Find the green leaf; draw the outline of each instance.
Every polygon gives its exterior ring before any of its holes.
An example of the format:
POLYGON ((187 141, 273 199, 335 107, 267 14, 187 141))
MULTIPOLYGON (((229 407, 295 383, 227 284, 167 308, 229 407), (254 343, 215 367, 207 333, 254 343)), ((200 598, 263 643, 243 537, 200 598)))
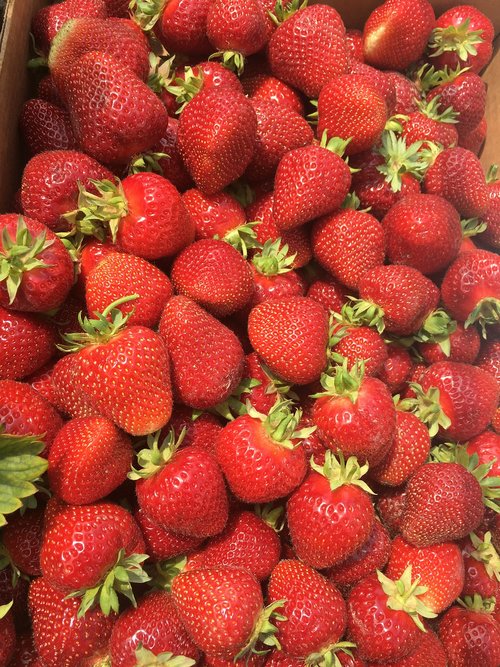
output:
POLYGON ((157 666, 174 667, 192 667, 196 661, 190 658, 183 656, 176 656, 169 652, 164 652, 157 655, 143 647, 142 643, 139 644, 135 652, 136 662, 136 667, 153 667, 157 666))

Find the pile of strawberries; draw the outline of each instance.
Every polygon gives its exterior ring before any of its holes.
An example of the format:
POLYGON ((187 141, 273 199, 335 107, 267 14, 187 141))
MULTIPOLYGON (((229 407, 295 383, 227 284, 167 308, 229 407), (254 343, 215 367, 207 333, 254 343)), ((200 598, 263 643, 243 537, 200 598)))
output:
POLYGON ((486 86, 479 75, 491 58, 494 29, 489 19, 472 6, 456 6, 437 19, 429 0, 387 0, 372 12, 362 31, 346 29, 338 12, 329 5, 263 0, 70 0, 68 0, 39 10, 32 24, 39 68, 37 94, 22 108, 21 125, 29 157, 11 209, 0 220, 0 667, 264 666, 269 667, 496 667, 500 666, 500 186, 494 166, 486 178, 477 156, 484 141, 486 86))

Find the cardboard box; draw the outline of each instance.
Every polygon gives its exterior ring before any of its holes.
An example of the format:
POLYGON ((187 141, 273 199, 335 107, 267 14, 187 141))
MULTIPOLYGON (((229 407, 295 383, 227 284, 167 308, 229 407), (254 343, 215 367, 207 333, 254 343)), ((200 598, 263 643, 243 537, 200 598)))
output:
MULTIPOLYGON (((29 33, 32 16, 41 6, 48 4, 47 0, 7 0, 4 24, 0 37, 0 212, 8 212, 11 207, 12 196, 18 186, 24 158, 18 130, 18 118, 23 103, 28 96, 29 84, 29 73, 26 67, 30 45, 29 33)), ((482 155, 483 165, 487 168, 492 162, 500 161, 500 54, 498 50, 500 38, 496 39, 495 55, 484 75, 489 87, 487 108, 488 136, 482 155)), ((345 22, 348 27, 361 27, 372 9, 379 4, 382 0, 330 0, 331 4, 341 13, 345 22)), ((469 4, 473 4, 489 16, 495 25, 497 36, 500 32, 500 2, 496 0, 469 0, 469 4)), ((458 0, 433 0, 437 15, 454 5, 463 4, 458 0)))

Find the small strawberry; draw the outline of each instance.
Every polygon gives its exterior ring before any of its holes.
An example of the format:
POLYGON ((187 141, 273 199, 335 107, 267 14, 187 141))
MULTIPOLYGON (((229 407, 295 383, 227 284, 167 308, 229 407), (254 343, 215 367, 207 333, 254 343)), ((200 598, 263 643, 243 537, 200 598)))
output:
POLYGON ((340 314, 334 313, 331 320, 330 347, 329 356, 331 360, 340 364, 347 360, 347 367, 349 371, 360 361, 364 362, 364 371, 366 376, 378 376, 388 358, 386 342, 378 332, 370 327, 353 325, 349 318, 349 306, 343 306, 340 314))
POLYGON ((364 62, 362 31, 358 29, 354 28, 350 28, 346 30, 346 37, 349 55, 351 63, 356 62, 364 62))
POLYGON ((134 518, 140 529, 145 543, 145 550, 152 562, 156 563, 189 553, 198 548, 203 541, 203 538, 182 535, 168 530, 161 526, 148 516, 140 507, 134 514, 134 518))
POLYGON ((24 141, 29 153, 33 155, 50 150, 64 150, 77 148, 77 142, 71 125, 69 113, 65 110, 45 100, 33 98, 27 101, 23 107, 20 118, 20 123, 24 141))
POLYGON ((9 612, 12 605, 12 602, 5 605, 0 605, 0 664, 7 666, 11 664, 11 658, 13 657, 16 644, 16 632, 12 616, 9 612))
POLYGON ((475 128, 470 131, 463 130, 459 138, 458 145, 470 151, 479 156, 480 153, 486 139, 487 129, 487 121, 485 117, 479 123, 475 128))
MULTIPOLYGON (((181 53, 194 56, 203 56, 209 54, 212 49, 206 33, 207 29, 207 18, 211 0, 176 0, 172 2, 153 3, 153 8, 156 3, 161 8, 155 28, 155 34, 169 53, 181 53)), ((150 12, 146 11, 144 18, 139 13, 138 18, 148 21, 146 25, 140 20, 142 27, 147 29, 156 18, 156 15, 150 16, 150 12)), ((127 11, 130 3, 125 3, 125 10, 127 11)), ((137 1, 137 5, 142 4, 137 1)), ((147 10, 150 8, 146 5, 147 10)))
POLYGON ((208 412, 200 412, 181 405, 175 405, 172 416, 168 426, 179 433, 184 429, 185 432, 182 444, 184 446, 192 445, 201 447, 215 454, 215 441, 223 426, 218 418, 214 415, 208 412))
MULTIPOLYGON (((240 385, 242 390, 239 396, 240 404, 246 412, 246 402, 248 401, 254 409, 261 413, 268 414, 271 410, 280 396, 285 399, 291 395, 290 386, 279 380, 259 358, 255 352, 246 355, 245 362, 245 369, 243 375, 244 379, 240 385)), ((236 410, 236 413, 241 414, 240 410, 236 410)))
POLYGON ((376 503, 376 509, 384 525, 393 537, 400 532, 406 498, 406 486, 396 487, 385 487, 384 485, 379 493, 376 503))
POLYGON ((44 516, 44 510, 38 507, 32 508, 23 514, 16 514, 2 530, 2 541, 12 566, 24 574, 34 577, 41 575, 40 562, 40 551, 41 547, 44 516))
POLYGON ((443 337, 439 334, 427 342, 418 343, 417 348, 419 353, 428 365, 441 361, 449 360, 469 364, 474 364, 478 356, 481 343, 481 338, 476 328, 472 327, 465 329, 462 323, 457 323, 455 331, 451 332, 448 336, 443 337))
POLYGON ((270 299, 305 295, 305 280, 292 268, 295 257, 288 255, 289 250, 287 245, 282 245, 280 238, 274 241, 270 240, 265 242, 261 251, 253 256, 251 265, 254 281, 254 293, 250 303, 252 307, 270 299))
POLYGON ((407 349, 396 343, 391 343, 387 345, 387 360, 378 375, 379 379, 383 381, 387 386, 392 394, 396 394, 404 389, 406 384, 411 378, 414 367, 412 359, 407 349))
POLYGON ((457 145, 459 137, 456 127, 458 113, 451 106, 441 112, 438 108, 440 96, 438 95, 427 101, 419 102, 417 111, 411 113, 401 123, 403 130, 402 134, 408 145, 418 141, 424 142, 423 146, 428 146, 428 141, 441 145, 445 148, 450 148, 457 145))
POLYGON ((500 591, 500 558, 492 542, 492 537, 491 532, 486 532, 482 538, 472 532, 465 540, 462 549, 465 571, 465 578, 462 592, 462 596, 470 596, 479 595, 483 598, 493 598, 498 599, 500 591))
POLYGON ((493 339, 489 341, 484 341, 481 347, 479 357, 477 361, 477 366, 491 374, 496 379, 500 388, 500 342, 493 339))
POLYGON ((413 81, 400 72, 388 71, 386 75, 392 83, 395 91, 395 95, 396 99, 393 114, 399 114, 408 115, 418 110, 418 101, 420 98, 420 92, 414 81, 413 81))
POLYGON ((37 653, 34 644, 34 640, 31 632, 27 632, 22 634, 18 633, 15 651, 9 667, 35 667, 40 666, 37 653))
MULTIPOLYGON (((479 464, 492 464, 487 476, 500 477, 500 436, 492 431, 488 430, 470 439, 466 446, 466 450, 469 456, 478 455, 479 464)), ((488 594, 482 597, 490 597, 488 594)))
POLYGON ((301 115, 302 117, 304 110, 303 103, 299 94, 292 88, 279 79, 262 72, 259 72, 248 76, 244 76, 241 81, 245 95, 255 102, 269 102, 274 104, 281 108, 284 107, 301 115))
POLYGON ((352 555, 370 536, 375 518, 372 502, 368 494, 369 489, 361 479, 368 469, 367 465, 360 467, 355 458, 351 456, 346 463, 340 452, 338 461, 331 452, 326 451, 324 467, 311 462, 312 470, 301 485, 291 496, 287 505, 287 521, 294 550, 298 557, 308 565, 320 569, 334 566, 352 555))

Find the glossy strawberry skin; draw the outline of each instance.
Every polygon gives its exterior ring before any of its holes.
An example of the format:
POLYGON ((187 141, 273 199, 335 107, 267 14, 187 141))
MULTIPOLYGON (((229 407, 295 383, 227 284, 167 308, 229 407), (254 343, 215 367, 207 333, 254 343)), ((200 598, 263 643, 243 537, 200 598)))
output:
POLYGON ((405 386, 407 381, 413 380, 412 373, 414 366, 409 351, 396 343, 387 345, 387 360, 378 375, 379 379, 385 383, 393 395, 402 390, 405 386))
MULTIPOLYGON (((488 571, 487 566, 487 558, 481 560, 481 553, 473 555, 476 549, 469 536, 462 541, 461 547, 463 558, 465 574, 463 588, 461 593, 461 597, 478 595, 485 599, 493 597, 497 600, 500 590, 500 583, 497 579, 494 572, 488 571), (474 555, 478 555, 477 559, 474 555)), ((484 536, 479 531, 478 539, 484 540, 484 536)))
POLYGON ((259 272, 254 265, 251 265, 254 281, 254 287, 253 296, 250 302, 251 307, 268 300, 278 298, 301 296, 305 296, 305 282, 298 272, 291 270, 284 274, 270 275, 265 275, 259 272))
POLYGON ((500 342, 493 339, 488 341, 484 341, 481 347, 479 356, 477 362, 477 366, 491 374, 497 381, 497 383, 500 387, 500 342))
POLYGON ((260 0, 244 0, 240 3, 236 0, 215 0, 210 6, 207 16, 207 36, 211 43, 219 51, 236 51, 247 57, 261 50, 266 44, 270 36, 269 19, 265 12, 260 0))
POLYGON ((371 207, 370 214, 381 220, 395 203, 408 195, 420 193, 420 185, 417 179, 411 174, 403 174, 402 181, 401 190, 395 193, 388 182, 386 181, 384 175, 376 168, 384 163, 383 159, 380 155, 380 159, 374 164, 369 164, 361 168, 361 172, 353 174, 353 188, 360 200, 360 206, 363 208, 371 207))
POLYGON ((424 145, 428 146, 428 142, 439 143, 445 148, 450 148, 458 144, 459 137, 458 132, 454 124, 442 122, 432 118, 418 111, 410 114, 407 121, 402 121, 403 129, 402 135, 408 147, 415 142, 420 141, 424 142, 424 145))
POLYGON ((500 627, 498 623, 491 615, 464 609, 458 606, 453 606, 442 618, 439 625, 438 635, 445 649, 450 664, 459 667, 465 667, 471 665, 482 665, 486 667, 494 667, 500 660, 500 627))
POLYGON ((493 477, 500 476, 500 436, 492 431, 488 430, 470 439, 466 446, 467 452, 470 456, 477 454, 479 460, 479 464, 486 464, 493 463, 487 475, 493 477))
POLYGON ((470 364, 474 364, 478 356, 480 350, 481 340, 480 335, 476 328, 472 327, 465 329, 462 323, 457 323, 457 329, 449 335, 450 345, 450 352, 448 357, 444 352, 438 343, 421 343, 417 346, 420 354, 426 363, 430 365, 439 361, 444 361, 448 360, 453 361, 470 364))
POLYGON ((208 54, 213 50, 207 37, 207 18, 210 5, 210 0, 178 0, 170 2, 165 6, 159 21, 155 27, 155 33, 169 53, 181 53, 194 56, 203 56, 208 54))
POLYGON ((228 232, 246 223, 245 211, 239 202, 226 192, 222 192, 211 195, 206 195, 197 188, 192 188, 184 192, 182 199, 195 226, 197 239, 210 239, 217 235, 220 239, 228 232))
POLYGON ((391 667, 428 667, 429 664, 435 667, 447 667, 448 663, 446 654, 442 644, 434 633, 427 627, 426 632, 420 637, 420 641, 416 648, 408 655, 400 660, 395 662, 391 662, 391 667))
POLYGON ((488 184, 489 203, 484 218, 488 225, 487 228, 481 237, 488 245, 489 247, 498 251, 500 248, 500 181, 495 181, 488 184))
POLYGON ((173 411, 168 427, 174 429, 176 433, 180 433, 184 428, 185 432, 181 445, 185 447, 189 445, 198 446, 205 449, 211 453, 215 453, 215 441, 223 426, 220 420, 214 415, 208 412, 199 413, 183 405, 175 405, 173 411))
POLYGON ((332 351, 347 360, 348 369, 351 369, 357 361, 364 360, 365 364, 365 374, 368 376, 377 376, 384 366, 387 359, 387 347, 385 342, 381 335, 373 329, 366 326, 352 327, 348 327, 343 332, 340 324, 339 329, 343 337, 332 347, 332 351))
POLYGON ((91 17, 103 19, 107 18, 106 6, 103 0, 66 0, 54 6, 44 6, 35 14, 32 24, 32 30, 37 46, 44 53, 48 53, 50 45, 57 33, 69 19, 81 17, 91 17))
POLYGON ((22 573, 33 577, 41 575, 40 564, 40 551, 42 539, 43 519, 44 508, 37 507, 22 515, 15 515, 3 529, 2 534, 2 540, 11 560, 22 573))
POLYGON ((27 101, 24 105, 21 113, 20 122, 24 140, 30 154, 34 155, 47 150, 60 150, 77 149, 77 144, 70 121, 70 117, 67 111, 45 100, 33 98, 27 101))
POLYGON ((340 313, 342 307, 347 300, 346 293, 346 288, 332 277, 327 275, 311 283, 307 292, 307 296, 320 303, 328 310, 340 313))
POLYGON ((270 102, 280 107, 284 107, 301 115, 303 115, 304 110, 302 100, 296 91, 279 79, 262 72, 258 72, 244 77, 240 80, 244 91, 249 98, 255 102, 270 102))
POLYGON ((343 486, 331 492, 329 481, 317 472, 311 472, 302 484, 289 499, 287 506, 287 521, 294 549, 300 559, 312 567, 319 569, 330 567, 344 560, 357 550, 368 538, 371 532, 374 520, 374 510, 369 496, 361 489, 355 486, 343 486))
POLYGON ((439 95, 438 111, 443 112, 451 106, 458 114, 456 128, 460 138, 469 134, 477 128, 485 114, 486 102, 486 87, 484 81, 476 74, 469 72, 464 72, 450 82, 442 84, 432 89, 427 95, 426 99, 430 101, 439 95))

